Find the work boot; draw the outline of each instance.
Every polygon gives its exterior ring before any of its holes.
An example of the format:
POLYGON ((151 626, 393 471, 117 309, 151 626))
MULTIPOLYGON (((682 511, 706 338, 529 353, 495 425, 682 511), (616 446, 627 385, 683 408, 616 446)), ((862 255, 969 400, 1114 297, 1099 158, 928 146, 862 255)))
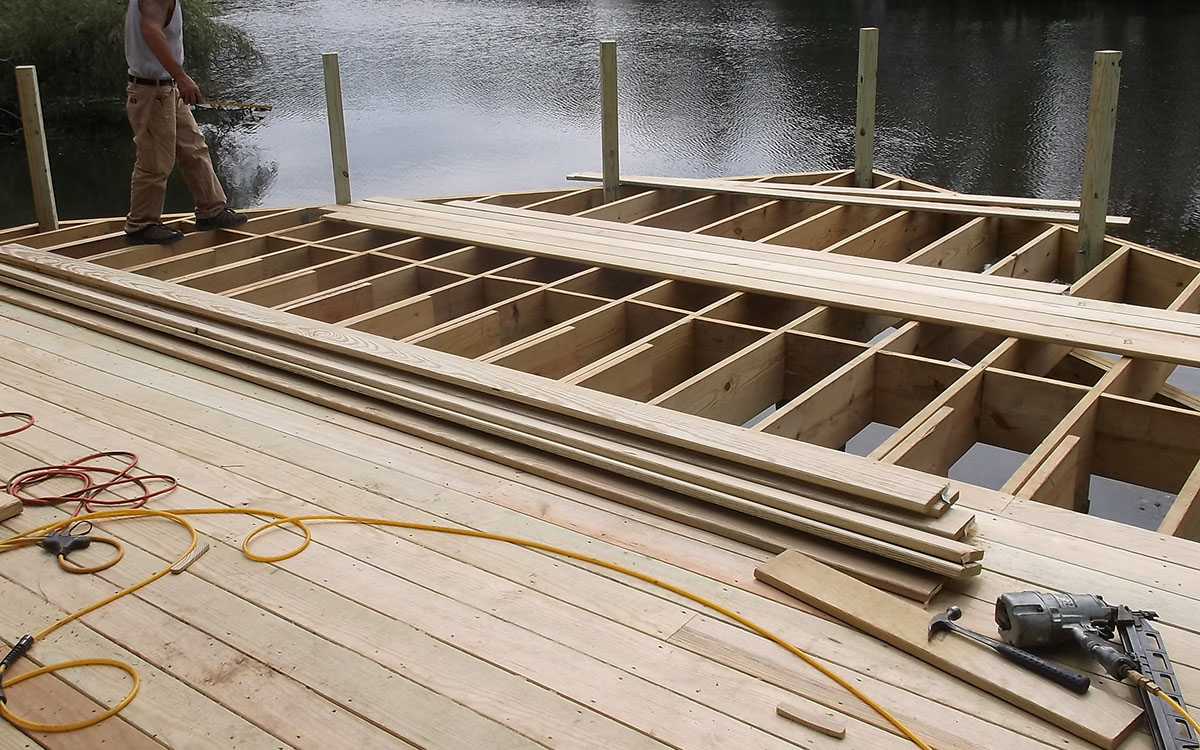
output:
POLYGON ((205 231, 217 229, 226 229, 236 227, 246 222, 248 217, 244 214, 225 208, 221 212, 210 218, 196 218, 195 223, 197 231, 205 231))
POLYGON ((126 242, 131 245, 152 244, 168 244, 176 242, 182 239, 184 235, 181 231, 166 226, 160 222, 145 226, 141 229, 131 233, 126 232, 126 242))

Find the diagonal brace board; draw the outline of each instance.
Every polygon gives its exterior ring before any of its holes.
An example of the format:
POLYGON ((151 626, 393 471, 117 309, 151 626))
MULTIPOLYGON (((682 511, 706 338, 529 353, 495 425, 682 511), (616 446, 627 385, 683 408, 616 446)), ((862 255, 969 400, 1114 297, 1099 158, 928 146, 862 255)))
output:
POLYGON ((1114 749, 1142 714, 1141 707, 1098 688, 1081 696, 1009 663, 995 653, 963 638, 928 640, 929 612, 870 586, 791 549, 755 568, 756 578, 989 693, 1102 747, 1114 749))

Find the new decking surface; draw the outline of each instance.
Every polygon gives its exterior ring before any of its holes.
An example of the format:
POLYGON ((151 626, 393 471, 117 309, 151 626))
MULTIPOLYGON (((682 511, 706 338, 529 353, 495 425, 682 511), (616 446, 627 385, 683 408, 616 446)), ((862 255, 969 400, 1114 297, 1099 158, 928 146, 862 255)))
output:
MULTIPOLYGON (((118 657, 138 666, 144 681, 140 695, 118 718, 76 734, 29 737, 0 724, 0 747, 229 747, 636 748, 910 747, 863 706, 780 648, 665 591, 548 554, 483 540, 344 525, 318 527, 310 549, 279 565, 255 563, 240 554, 241 539, 256 525, 248 519, 222 516, 195 519, 211 550, 182 575, 168 577, 54 633, 30 653, 40 663, 87 657, 118 657), (846 740, 837 741, 776 716, 776 707, 797 694, 833 706, 850 716, 846 740)), ((768 553, 476 458, 2 301, 0 308, 0 405, 37 415, 37 427, 0 441, 0 475, 114 448, 136 451, 145 470, 175 475, 183 487, 151 503, 160 508, 244 506, 294 513, 338 513, 450 524, 535 539, 628 565, 729 605, 831 664, 940 748, 1082 748, 1090 745, 851 629, 824 619, 753 579, 753 569, 768 553)), ((1200 545, 1023 500, 974 507, 986 556, 984 574, 943 592, 929 606, 931 613, 959 603, 968 626, 991 632, 991 604, 999 593, 1030 588, 1100 593, 1113 602, 1157 609, 1185 696, 1200 696, 1200 602, 1195 591, 1200 545)), ((165 522, 131 521, 103 527, 128 545, 125 561, 99 576, 69 576, 36 548, 0 555, 0 626, 9 641, 143 577, 179 554, 184 534, 165 522)), ((11 690, 11 707, 61 720, 124 694, 126 682, 96 670, 80 670, 11 690)), ((32 507, 4 524, 11 533, 62 517, 62 511, 32 507)), ((1098 687, 1135 699, 1130 689, 1109 683, 1098 687)), ((1151 747, 1141 732, 1121 747, 1151 747)))

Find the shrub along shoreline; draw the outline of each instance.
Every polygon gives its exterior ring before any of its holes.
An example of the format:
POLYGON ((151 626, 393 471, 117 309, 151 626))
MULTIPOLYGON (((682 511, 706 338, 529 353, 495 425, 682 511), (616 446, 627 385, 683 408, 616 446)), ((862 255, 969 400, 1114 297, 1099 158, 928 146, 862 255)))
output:
MULTIPOLYGON (((14 71, 17 65, 36 65, 47 130, 78 125, 80 121, 122 120, 127 67, 124 55, 124 20, 127 6, 125 0, 0 0, 0 107, 0 132, 13 133, 20 129, 18 95, 14 71)), ((232 86, 262 60, 248 36, 241 30, 220 20, 225 0, 185 0, 186 69, 204 91, 232 86)))

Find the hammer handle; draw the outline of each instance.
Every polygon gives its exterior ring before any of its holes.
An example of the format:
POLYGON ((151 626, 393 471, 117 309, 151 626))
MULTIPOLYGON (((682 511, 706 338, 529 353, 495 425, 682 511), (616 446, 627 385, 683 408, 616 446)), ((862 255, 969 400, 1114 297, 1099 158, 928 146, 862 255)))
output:
POLYGON ((1090 686, 1090 680, 1087 676, 1073 672, 1031 653, 1005 643, 998 643, 995 648, 1004 658, 1048 679, 1078 694, 1083 694, 1087 692, 1090 686))

